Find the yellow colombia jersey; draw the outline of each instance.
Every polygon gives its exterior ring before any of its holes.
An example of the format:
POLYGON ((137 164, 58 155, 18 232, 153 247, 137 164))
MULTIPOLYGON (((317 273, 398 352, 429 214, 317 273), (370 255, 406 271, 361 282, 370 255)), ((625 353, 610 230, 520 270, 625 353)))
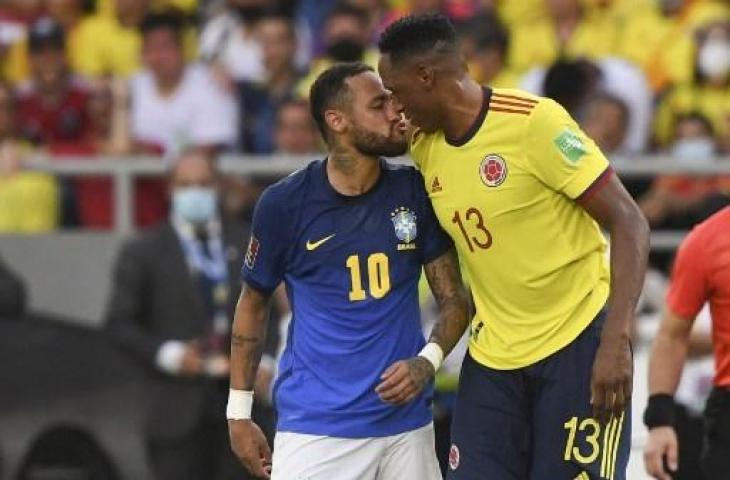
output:
POLYGON ((458 142, 448 142, 442 132, 427 134, 416 131, 412 139, 410 152, 423 175, 433 206, 441 224, 453 239, 469 278, 476 308, 469 351, 476 361, 495 369, 512 369, 528 366, 550 355, 573 341, 604 306, 609 293, 609 272, 605 254, 606 242, 597 224, 574 200, 608 177, 610 173, 608 162, 593 141, 587 138, 563 108, 550 99, 533 96, 518 90, 484 89, 484 105, 472 131, 458 142))

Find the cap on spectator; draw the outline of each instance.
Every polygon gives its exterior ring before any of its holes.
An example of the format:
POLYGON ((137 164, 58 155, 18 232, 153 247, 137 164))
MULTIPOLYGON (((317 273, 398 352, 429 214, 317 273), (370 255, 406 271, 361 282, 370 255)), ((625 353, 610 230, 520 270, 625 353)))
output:
POLYGON ((46 17, 38 20, 31 26, 29 33, 29 47, 31 51, 37 51, 46 47, 61 49, 65 49, 65 37, 63 29, 61 25, 51 18, 46 17))

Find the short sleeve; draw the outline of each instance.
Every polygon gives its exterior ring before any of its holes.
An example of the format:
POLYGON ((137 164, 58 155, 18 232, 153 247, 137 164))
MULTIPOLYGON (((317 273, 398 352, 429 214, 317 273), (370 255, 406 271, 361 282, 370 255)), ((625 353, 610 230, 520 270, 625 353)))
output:
POLYGON ((257 203, 254 212, 250 238, 242 269, 242 277, 245 282, 256 289, 267 293, 272 291, 282 282, 285 271, 286 246, 290 243, 286 237, 286 228, 287 222, 283 219, 280 205, 274 192, 269 188, 262 195, 257 203))
POLYGON ((672 313, 684 319, 694 319, 706 302, 708 295, 707 280, 705 267, 704 248, 705 242, 701 237, 698 230, 694 230, 684 241, 678 250, 673 268, 669 290, 667 296, 667 306, 672 313))
POLYGON ((452 240, 442 228, 437 218, 424 186, 423 177, 417 172, 418 181, 416 186, 419 203, 419 211, 421 212, 418 223, 419 235, 421 242, 419 246, 423 265, 427 264, 436 259, 442 255, 453 246, 452 240))
POLYGON ((552 100, 543 98, 534 109, 530 118, 525 145, 527 149, 527 159, 532 172, 547 186, 566 195, 572 199, 576 199, 589 189, 609 168, 609 163, 597 146, 580 128, 563 107, 552 100))

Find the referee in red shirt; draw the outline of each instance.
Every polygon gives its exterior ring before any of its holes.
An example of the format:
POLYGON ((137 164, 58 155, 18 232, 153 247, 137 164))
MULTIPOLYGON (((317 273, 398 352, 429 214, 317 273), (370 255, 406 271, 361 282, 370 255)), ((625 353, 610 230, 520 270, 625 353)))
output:
POLYGON ((709 303, 712 319, 712 334, 715 363, 714 387, 705 407, 704 419, 705 435, 701 464, 706 480, 730 479, 730 207, 726 207, 693 229, 678 250, 667 300, 667 310, 651 352, 649 371, 649 402, 644 415, 644 421, 650 432, 644 456, 646 470, 653 478, 671 480, 671 475, 678 467, 678 442, 674 425, 675 406, 673 396, 679 382, 682 369, 687 355, 690 333, 694 319, 705 303, 709 303))

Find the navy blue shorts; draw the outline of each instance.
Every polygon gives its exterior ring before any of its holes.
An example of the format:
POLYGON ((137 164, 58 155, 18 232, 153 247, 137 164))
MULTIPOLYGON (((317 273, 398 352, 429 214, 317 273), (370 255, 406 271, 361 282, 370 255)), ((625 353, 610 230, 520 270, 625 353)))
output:
POLYGON ((603 325, 604 315, 599 315, 570 345, 529 367, 513 370, 495 370, 479 364, 467 354, 463 364, 451 431, 452 443, 449 459, 448 480, 625 480, 630 448, 631 416, 630 407, 620 418, 614 418, 606 425, 599 424, 592 416, 590 401, 590 381, 593 363, 603 325))

